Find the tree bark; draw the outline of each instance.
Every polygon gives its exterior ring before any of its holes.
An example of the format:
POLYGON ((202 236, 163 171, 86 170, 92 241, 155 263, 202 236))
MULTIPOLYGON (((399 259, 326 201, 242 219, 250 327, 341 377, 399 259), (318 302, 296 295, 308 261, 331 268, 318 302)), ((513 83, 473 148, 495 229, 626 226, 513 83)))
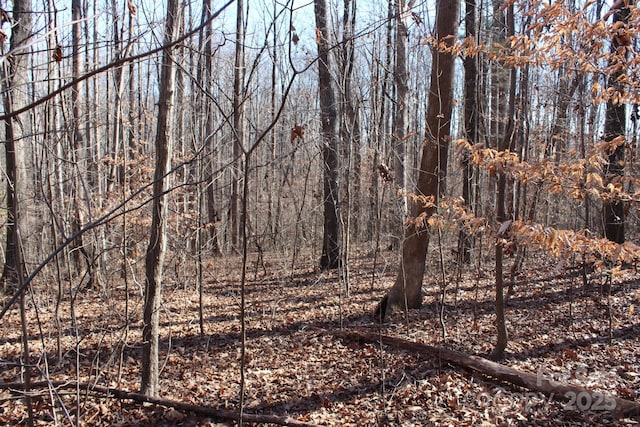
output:
MULTIPOLYGON (((506 328, 505 314, 503 261, 504 249, 503 236, 498 235, 495 247, 495 301, 496 321, 497 341, 493 351, 490 357, 494 360, 499 360, 504 358, 504 352, 507 346, 508 336, 506 328)), ((514 66, 509 66, 510 72, 507 112, 507 121, 506 130, 503 137, 498 143, 498 150, 503 151, 511 150, 516 126, 515 109, 516 87, 516 70, 514 66)), ((507 220, 505 205, 507 181, 507 176, 503 171, 499 171, 498 176, 496 202, 496 222, 500 224, 507 220)), ((514 16, 514 9, 511 3, 507 8, 507 36, 513 36, 515 27, 514 16)))
MULTIPOLYGON (((406 163, 407 153, 406 142, 408 118, 409 91, 408 87, 407 54, 408 29, 405 24, 406 10, 407 6, 405 0, 396 0, 395 5, 395 14, 396 32, 394 46, 395 57, 394 74, 394 80, 396 92, 392 133, 393 164, 395 187, 406 191, 406 163)), ((406 197, 402 197, 398 202, 395 213, 401 220, 393 233, 393 240, 399 242, 393 246, 398 248, 402 238, 404 222, 408 213, 408 202, 406 197)))
POLYGON ((334 269, 339 267, 341 259, 341 253, 339 197, 339 186, 338 182, 339 174, 338 133, 339 121, 332 81, 330 52, 331 46, 327 19, 326 0, 315 0, 314 10, 317 30, 319 99, 320 107, 323 172, 324 214, 323 249, 319 266, 324 270, 334 269))
MULTIPOLYGON (((201 171, 205 179, 204 192, 206 199, 206 217, 208 223, 206 227, 206 248, 212 251, 215 256, 221 255, 221 248, 219 243, 217 225, 218 219, 218 209, 214 184, 213 170, 214 154, 213 145, 210 141, 205 149, 206 154, 201 171)), ((208 93, 212 93, 213 83, 212 73, 213 57, 212 35, 213 31, 213 26, 210 20, 212 12, 212 0, 203 0, 201 25, 205 26, 200 30, 199 45, 199 50, 204 53, 200 56, 200 63, 198 69, 197 79, 208 93)), ((210 98, 199 93, 198 104, 205 117, 201 137, 202 141, 211 140, 211 136, 214 132, 214 109, 210 98)))
MULTIPOLYGON (((27 137, 30 133, 27 129, 29 121, 16 116, 5 120, 5 151, 7 188, 6 192, 7 214, 5 256, 3 273, 0 281, 4 290, 9 284, 14 288, 18 287, 19 277, 24 275, 23 257, 18 252, 22 246, 20 240, 20 230, 24 228, 26 221, 25 215, 19 208, 18 198, 23 197, 28 186, 26 155, 28 151, 27 137)), ((7 114, 22 106, 26 103, 27 83, 26 79, 28 74, 25 64, 28 56, 23 53, 29 48, 32 28, 32 11, 31 0, 14 0, 13 5, 13 24, 11 33, 9 58, 3 62, 4 100, 5 111, 7 114)))
MULTIPOLYGON (((478 76, 477 55, 466 55, 463 60, 464 70, 464 119, 465 137, 472 144, 478 143, 478 108, 477 83, 478 76)), ((462 161, 463 174, 462 191, 462 197, 467 205, 473 206, 474 191, 473 180, 473 168, 469 162, 469 153, 464 153, 462 161)), ((465 0, 465 37, 476 40, 476 0, 465 0)), ((460 230, 458 240, 458 260, 466 264, 470 263, 472 258, 471 254, 473 243, 473 238, 467 231, 460 230)))
POLYGON ((359 171, 360 163, 359 153, 361 140, 360 125, 358 114, 359 106, 355 99, 357 95, 352 88, 355 58, 354 34, 356 22, 357 0, 343 0, 343 18, 342 22, 343 32, 340 54, 341 102, 342 110, 340 124, 340 139, 342 143, 342 156, 344 176, 349 178, 342 180, 342 208, 344 225, 343 234, 343 258, 346 263, 350 248, 351 237, 357 237, 358 233, 360 186, 360 175, 359 171))
MULTIPOLYGON (((82 35, 82 7, 81 0, 72 0, 72 78, 75 84, 71 87, 72 141, 72 161, 74 166, 73 177, 73 186, 71 190, 74 211, 72 215, 71 228, 72 234, 76 234, 84 225, 86 221, 84 212, 87 207, 86 184, 83 174, 87 174, 87 168, 85 144, 85 138, 81 128, 81 100, 79 83, 75 82, 82 73, 81 51, 82 35)), ((73 245, 72 250, 74 265, 80 277, 88 275, 88 281, 87 286, 94 286, 93 251, 87 251, 85 236, 80 235, 73 245)))
MULTIPOLYGON (((426 121, 426 132, 416 189, 417 195, 433 199, 434 203, 427 205, 421 202, 413 202, 411 208, 411 218, 405 230, 405 238, 403 242, 401 263, 395 283, 377 307, 376 316, 382 318, 386 315, 400 309, 419 308, 422 303, 422 284, 425 267, 429 235, 427 220, 436 210, 435 206, 444 189, 447 166, 450 137, 450 123, 452 108, 454 69, 454 55, 437 47, 433 51, 433 60, 429 98, 426 121)), ((438 0, 436 15, 436 41, 450 46, 457 33, 459 0, 438 0)))
MULTIPOLYGON (((167 176, 171 164, 172 128, 171 116, 175 78, 175 68, 173 56, 173 47, 166 47, 163 54, 160 82, 159 104, 155 147, 156 155, 153 189, 152 221, 149 244, 147 249, 145 261, 145 271, 146 277, 144 298, 143 329, 142 333, 143 345, 141 375, 141 392, 148 396, 156 396, 158 392, 159 360, 159 319, 162 296, 163 265, 166 252, 166 227, 169 180, 167 176)), ((175 37, 174 33, 179 23, 180 6, 178 0, 168 0, 165 30, 165 45, 170 44, 175 37)))
MULTIPOLYGON (((607 200, 603 202, 604 235, 609 240, 621 244, 625 242, 625 221, 624 202, 620 200, 607 200)), ((604 140, 610 141, 619 136, 626 136, 626 106, 624 102, 608 99, 606 109, 604 131, 604 140)), ((614 150, 609 154, 606 169, 606 177, 608 182, 622 186, 621 178, 624 174, 626 142, 616 146, 614 150)), ((621 61, 626 61, 628 54, 628 46, 620 42, 625 40, 614 33, 611 44, 611 63, 615 64, 621 61)), ((628 2, 621 1, 615 2, 615 11, 613 17, 613 23, 623 23, 622 28, 627 28, 631 12, 629 6, 636 3, 632 0, 628 2)), ((623 89, 619 79, 623 73, 624 69, 621 65, 616 67, 616 71, 609 76, 609 86, 613 87, 617 93, 622 93, 623 89)))
POLYGON ((230 212, 231 218, 231 242, 235 251, 239 251, 239 246, 243 231, 240 225, 243 221, 240 217, 240 179, 243 170, 241 157, 244 149, 244 98, 245 62, 245 51, 244 47, 245 39, 244 6, 244 0, 236 0, 236 22, 234 76, 233 109, 233 153, 234 165, 233 169, 231 203, 230 212))
MULTIPOLYGON (((20 307, 22 350, 21 373, 26 391, 24 399, 28 414, 27 425, 34 426, 33 408, 31 396, 31 372, 26 305, 23 289, 26 275, 21 238, 21 230, 25 224, 19 202, 24 197, 27 186, 27 179, 24 142, 19 143, 29 132, 23 132, 23 122, 17 117, 5 119, 5 161, 7 185, 7 229, 5 253, 5 264, 1 280, 3 290, 7 290, 7 285, 20 291, 20 307)), ((22 52, 29 47, 32 24, 30 0, 15 0, 13 6, 13 17, 15 24, 12 29, 9 58, 4 62, 2 71, 5 113, 10 114, 14 109, 14 103, 20 106, 26 102, 24 85, 26 85, 26 71, 23 67, 26 56, 22 52)))

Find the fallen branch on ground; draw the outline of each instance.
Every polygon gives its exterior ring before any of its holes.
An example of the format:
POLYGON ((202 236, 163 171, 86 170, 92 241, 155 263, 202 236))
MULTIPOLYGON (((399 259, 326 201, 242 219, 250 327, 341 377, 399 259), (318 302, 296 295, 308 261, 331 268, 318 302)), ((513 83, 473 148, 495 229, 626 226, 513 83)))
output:
MULTIPOLYGON (((150 403, 156 405, 173 408, 177 410, 188 412, 192 412, 197 414, 211 417, 215 419, 222 419, 238 421, 238 412, 236 411, 192 404, 155 397, 147 396, 141 393, 128 391, 96 385, 80 384, 80 389, 123 400, 126 399, 135 401, 141 403, 150 403)), ((299 427, 318 427, 314 424, 305 422, 286 416, 242 413, 242 421, 254 423, 268 423, 299 427)), ((76 389, 77 384, 70 382, 39 382, 30 384, 31 394, 38 388, 53 387, 57 389, 76 389)), ((23 390, 26 386, 22 383, 0 383, 0 389, 11 390, 23 390)))
POLYGON ((591 390, 578 386, 559 383, 540 375, 521 371, 489 360, 484 358, 445 348, 432 346, 395 337, 371 333, 349 332, 341 331, 333 333, 335 337, 351 341, 371 343, 381 343, 390 347, 421 353, 441 360, 523 388, 543 393, 553 399, 581 404, 580 397, 585 396, 589 398, 589 406, 593 405, 593 409, 610 410, 620 416, 633 417, 640 417, 640 403, 617 397, 612 395, 591 390))

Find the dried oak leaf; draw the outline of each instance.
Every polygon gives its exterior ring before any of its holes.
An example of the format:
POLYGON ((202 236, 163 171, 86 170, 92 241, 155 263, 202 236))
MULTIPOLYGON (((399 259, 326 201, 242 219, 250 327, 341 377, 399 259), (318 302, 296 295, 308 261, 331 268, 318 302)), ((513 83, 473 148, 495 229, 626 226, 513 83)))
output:
POLYGON ((291 130, 290 142, 293 144, 296 140, 297 139, 304 140, 304 127, 300 125, 296 124, 295 124, 293 128, 291 130))
POLYGON ((632 42, 632 39, 629 33, 622 31, 617 33, 614 37, 614 39, 615 43, 619 46, 631 46, 632 42))
POLYGON ((383 182, 392 182, 393 178, 389 169, 385 164, 382 163, 378 165, 378 171, 383 182))
POLYGON ((0 25, 2 25, 5 23, 11 23, 11 19, 7 11, 2 8, 0 8, 0 25))
POLYGON ((53 55, 53 59, 57 62, 59 63, 62 62, 63 58, 62 46, 61 45, 57 45, 54 51, 53 55))
POLYGON ((127 6, 131 15, 134 16, 136 15, 137 11, 136 7, 130 0, 127 2, 127 6))

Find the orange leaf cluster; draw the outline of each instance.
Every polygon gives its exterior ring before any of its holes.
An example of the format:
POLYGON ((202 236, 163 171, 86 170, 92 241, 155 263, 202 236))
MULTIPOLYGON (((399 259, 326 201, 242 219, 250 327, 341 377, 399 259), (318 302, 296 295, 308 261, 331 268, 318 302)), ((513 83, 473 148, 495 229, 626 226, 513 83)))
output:
POLYGON ((499 151, 495 149, 485 148, 480 144, 472 145, 465 140, 457 140, 458 151, 466 151, 471 164, 478 166, 491 174, 504 173, 514 180, 524 184, 530 183, 543 187, 545 191, 555 194, 563 194, 575 200, 583 200, 588 196, 607 201, 616 200, 635 203, 640 203, 640 190, 633 193, 625 191, 625 187, 640 188, 640 182, 638 178, 627 176, 610 179, 606 176, 607 155, 619 145, 625 143, 622 137, 598 145, 588 153, 586 159, 570 158, 565 162, 559 163, 544 159, 536 163, 522 161, 517 154, 509 151, 499 151))
POLYGON ((575 231, 571 230, 561 230, 539 224, 528 224, 522 221, 512 221, 510 235, 519 245, 525 245, 545 250, 559 258, 566 258, 577 255, 586 261, 592 263, 596 268, 603 267, 605 260, 617 266, 627 263, 632 263, 640 260, 640 247, 631 242, 619 244, 604 238, 593 237, 588 230, 575 231))
POLYGON ((433 230, 442 230, 446 229, 455 230, 464 230, 469 234, 475 235, 486 231, 486 219, 482 217, 476 217, 472 210, 461 197, 456 197, 444 196, 437 205, 433 197, 420 196, 409 194, 405 196, 415 203, 421 203, 425 208, 431 210, 423 212, 416 218, 409 218, 406 225, 412 224, 418 229, 423 228, 427 226, 433 230))
POLYGON ((304 140, 304 127, 300 125, 296 124, 295 124, 293 128, 291 129, 290 142, 293 144, 297 139, 304 140))
POLYGON ((55 49, 53 55, 53 57, 54 61, 59 63, 62 62, 63 58, 63 54, 61 45, 58 44, 55 49))
MULTIPOLYGON (((614 266, 618 267, 625 263, 634 263, 640 261, 640 246, 630 242, 619 244, 604 238, 592 236, 590 231, 585 229, 578 231, 554 228, 537 223, 529 223, 519 220, 505 222, 495 227, 489 226, 486 219, 482 217, 476 217, 472 210, 462 198, 444 196, 436 206, 432 200, 430 206, 437 207, 437 211, 431 215, 427 212, 423 212, 417 217, 408 219, 407 224, 413 224, 418 230, 428 227, 432 230, 462 230, 471 235, 477 235, 488 232, 496 238, 501 240, 504 244, 515 243, 519 246, 547 251, 554 256, 561 259, 570 259, 576 257, 590 263, 597 269, 614 266)), ((410 197, 420 201, 424 198, 415 195, 410 197)))
POLYGON ((559 2, 526 1, 522 0, 515 3, 516 13, 529 23, 519 34, 491 44, 478 44, 473 38, 466 38, 460 41, 439 42, 433 38, 425 38, 422 43, 431 45, 437 50, 463 56, 471 56, 482 55, 485 60, 498 62, 506 65, 521 67, 527 65, 539 67, 552 71, 562 68, 574 70, 579 73, 593 76, 595 81, 602 76, 621 75, 616 81, 609 82, 606 88, 596 83, 592 87, 593 102, 637 103, 640 98, 640 56, 635 50, 633 40, 640 38, 640 12, 637 5, 629 6, 631 12, 628 24, 594 17, 593 2, 589 2, 581 9, 573 10, 571 3, 559 2), (617 49, 611 50, 612 41, 617 43, 617 49))

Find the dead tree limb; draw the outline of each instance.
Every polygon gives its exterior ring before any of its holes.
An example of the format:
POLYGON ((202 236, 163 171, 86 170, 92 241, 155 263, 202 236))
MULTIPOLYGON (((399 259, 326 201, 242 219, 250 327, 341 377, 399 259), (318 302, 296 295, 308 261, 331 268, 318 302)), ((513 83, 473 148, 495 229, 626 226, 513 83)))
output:
POLYGON ((437 358, 442 361, 456 365, 505 382, 544 394, 552 399, 571 402, 580 404, 579 397, 584 396, 589 398, 589 406, 599 404, 598 409, 608 410, 624 417, 640 417, 640 402, 632 401, 617 397, 609 394, 587 389, 579 386, 560 383, 541 375, 521 371, 481 357, 467 354, 462 352, 410 341, 400 338, 372 333, 348 332, 337 332, 332 335, 343 339, 363 343, 381 343, 395 349, 400 349, 415 352, 437 358))
MULTIPOLYGON (((128 391, 96 385, 80 384, 81 389, 94 393, 122 400, 132 400, 139 403, 150 403, 155 405, 173 408, 177 410, 188 412, 211 417, 215 419, 222 419, 238 421, 238 411, 222 409, 160 398, 147 396, 141 393, 128 391)), ((264 414, 253 414, 243 413, 242 417, 244 422, 259 423, 267 423, 299 427, 315 427, 318 425, 298 420, 288 416, 284 416, 264 414)), ((39 382, 30 384, 31 389, 33 394, 37 388, 43 388, 54 387, 58 389, 76 388, 77 384, 73 382, 39 382)), ((0 389, 9 390, 23 390, 26 386, 22 383, 0 383, 0 389)))

